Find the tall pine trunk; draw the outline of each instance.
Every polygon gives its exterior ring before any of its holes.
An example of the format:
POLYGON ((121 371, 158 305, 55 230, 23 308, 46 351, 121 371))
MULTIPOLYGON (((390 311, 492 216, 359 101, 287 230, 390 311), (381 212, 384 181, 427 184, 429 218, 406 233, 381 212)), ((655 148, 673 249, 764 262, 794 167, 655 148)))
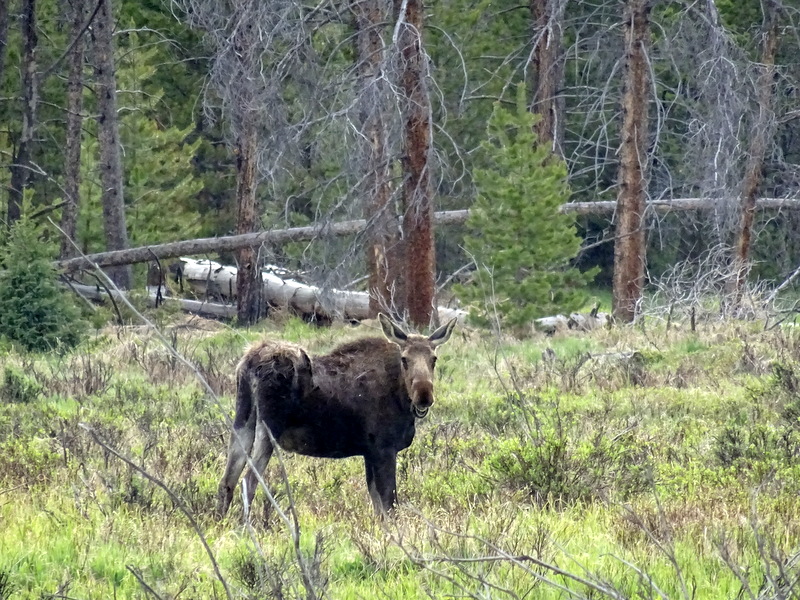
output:
POLYGON ((737 308, 740 304, 748 271, 750 254, 752 243, 752 232, 759 189, 763 176, 763 171, 769 140, 774 129, 772 107, 774 92, 775 59, 778 45, 778 8, 773 0, 766 0, 762 4, 764 10, 762 31, 761 72, 758 79, 757 94, 758 111, 753 125, 741 196, 740 222, 735 249, 733 279, 732 308, 737 308))
POLYGON ((34 143, 38 97, 38 90, 36 52, 38 41, 36 18, 36 0, 24 0, 22 10, 21 21, 23 45, 23 53, 21 65, 22 95, 22 121, 20 137, 15 151, 10 169, 10 188, 7 212, 7 223, 9 227, 20 218, 24 191, 30 181, 32 148, 34 143))
MULTIPOLYGON (((115 67, 113 51, 113 29, 114 25, 112 0, 100 0, 101 5, 94 23, 93 30, 95 72, 97 85, 98 121, 98 139, 100 151, 100 176, 102 188, 102 203, 106 245, 109 250, 120 250, 128 247, 123 188, 123 172, 117 110, 117 101, 115 67)), ((117 286, 124 289, 130 289, 132 281, 132 273, 129 265, 108 268, 108 275, 117 286)))
POLYGON ((422 40, 424 20, 424 8, 422 0, 403 0, 398 17, 401 21, 398 43, 402 62, 401 80, 405 104, 403 175, 403 226, 405 249, 405 286, 406 310, 411 322, 418 328, 428 327, 434 314, 435 276, 435 255, 432 216, 432 193, 430 180, 431 122, 431 108, 427 86, 427 66, 422 40))
MULTIPOLYGON (((249 119, 244 119, 236 146, 237 170, 237 185, 236 198, 238 211, 237 218, 237 233, 241 234, 255 232, 257 218, 256 209, 256 171, 258 138, 255 126, 249 119)), ((241 248, 237 253, 238 270, 237 275, 237 317, 240 324, 249 325, 256 323, 262 313, 261 290, 261 274, 256 250, 252 247, 241 248)))
POLYGON ((389 15, 389 3, 385 0, 356 0, 353 7, 355 17, 358 70, 361 91, 360 104, 360 122, 362 135, 362 158, 364 173, 362 188, 363 214, 368 226, 365 231, 366 243, 366 260, 370 301, 370 312, 374 318, 380 310, 399 317, 404 311, 404 299, 401 283, 399 261, 401 257, 399 223, 393 209, 388 141, 383 74, 385 54, 383 31, 389 15))
POLYGON ((80 173, 81 159, 81 136, 83 120, 82 116, 84 40, 83 30, 84 8, 84 0, 71 0, 71 9, 70 40, 76 40, 68 56, 67 110, 65 162, 65 204, 62 211, 61 228, 63 232, 60 254, 61 258, 65 259, 76 255, 77 251, 74 244, 79 203, 81 177, 80 173))
POLYGON ((627 0, 624 25, 625 37, 624 86, 622 102, 622 119, 619 174, 619 190, 617 200, 617 217, 615 235, 613 287, 613 315, 622 322, 633 322, 641 301, 643 289, 646 257, 646 240, 644 226, 647 160, 649 73, 647 59, 649 40, 649 11, 648 0, 627 0))
POLYGON ((563 157, 564 116, 564 98, 560 95, 564 80, 564 54, 562 46, 563 30, 563 23, 566 0, 531 0, 530 7, 533 24, 533 35, 534 41, 531 80, 533 101, 531 107, 531 112, 540 114, 541 118, 534 128, 540 143, 547 144, 553 153, 563 157))

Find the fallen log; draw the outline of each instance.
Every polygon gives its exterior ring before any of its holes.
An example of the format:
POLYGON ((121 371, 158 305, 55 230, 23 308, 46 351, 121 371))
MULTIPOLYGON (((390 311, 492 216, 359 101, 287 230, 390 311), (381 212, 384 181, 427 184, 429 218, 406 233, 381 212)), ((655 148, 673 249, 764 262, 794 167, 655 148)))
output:
MULTIPOLYGON (((147 262, 153 260, 232 251, 247 247, 258 247, 264 244, 280 245, 288 242, 307 241, 328 236, 356 235, 366 228, 366 221, 362 219, 346 221, 220 237, 195 239, 93 254, 55 262, 56 267, 66 273, 91 268, 95 265, 105 267, 147 262)), ((718 206, 723 199, 695 198, 677 198, 679 199, 650 201, 646 206, 660 213, 675 211, 710 210, 718 206)), ((560 207, 560 212, 582 215, 594 214, 603 215, 612 214, 616 209, 616 201, 569 202, 560 207)), ((464 224, 469 217, 469 209, 434 212, 434 225, 439 226, 464 224)), ((755 206, 760 209, 800 210, 800 199, 760 198, 755 206)))
POLYGON ((562 332, 570 330, 579 331, 591 331, 598 328, 605 327, 610 327, 612 323, 612 317, 609 313, 599 312, 599 306, 595 306, 589 313, 571 313, 568 317, 561 314, 540 318, 534 320, 534 329, 548 335, 552 335, 558 332, 562 332))
MULTIPOLYGON (((222 318, 231 318, 236 316, 236 307, 233 305, 216 303, 190 299, 184 299, 172 297, 162 297, 158 301, 158 305, 164 303, 179 304, 181 309, 187 312, 207 317, 222 318)), ((91 300, 100 301, 105 300, 110 293, 116 301, 126 297, 126 293, 118 291, 110 291, 95 285, 88 285, 71 282, 69 287, 84 297, 91 300)), ((155 306, 158 292, 156 288, 148 286, 149 301, 155 306)))
MULTIPOLYGON (((264 300, 273 307, 286 309, 304 316, 325 320, 333 319, 362 320, 370 318, 369 295, 365 292, 327 290, 291 279, 281 277, 266 269, 262 271, 264 300)), ((236 267, 222 265, 214 261, 183 257, 176 275, 182 279, 184 287, 188 286, 198 299, 191 300, 163 297, 164 302, 179 302, 183 310, 205 316, 232 317, 236 315, 236 267)), ((107 293, 96 286, 72 284, 73 288, 87 298, 98 300, 106 297, 107 293)), ((467 315, 466 311, 439 306, 438 312, 440 321, 445 322, 455 317, 463 325, 467 315)), ((158 287, 148 286, 151 301, 155 303, 158 287)), ((125 293, 116 291, 111 294, 116 298, 125 293)))
MULTIPOLYGON (((290 242, 307 241, 328 236, 338 236, 358 234, 366 228, 366 221, 362 219, 306 226, 211 238, 202 238, 86 255, 56 262, 55 267, 67 274, 96 266, 104 267, 147 262, 158 259, 176 258, 180 256, 227 252, 247 247, 259 247, 263 245, 280 245, 290 242)), ((464 223, 469 215, 467 210, 438 212, 434 214, 434 224, 438 226, 464 223)))

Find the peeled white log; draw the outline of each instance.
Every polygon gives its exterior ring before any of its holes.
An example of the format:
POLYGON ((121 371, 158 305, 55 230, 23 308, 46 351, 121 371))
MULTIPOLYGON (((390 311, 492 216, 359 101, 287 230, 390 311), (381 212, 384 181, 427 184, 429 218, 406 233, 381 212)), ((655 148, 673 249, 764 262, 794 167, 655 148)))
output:
POLYGON ((561 314, 537 319, 534 322, 534 329, 550 335, 568 330, 589 331, 602 327, 609 327, 612 323, 612 317, 609 313, 598 312, 597 306, 593 310, 586 314, 580 313, 572 313, 567 317, 561 314))
MULTIPOLYGON (((313 314, 328 318, 362 320, 370 317, 369 296, 366 292, 356 292, 337 290, 327 290, 291 279, 277 276, 268 268, 262 271, 264 299, 274 306, 291 309, 304 314, 313 314)), ((237 268, 232 266, 224 266, 214 261, 181 257, 184 282, 190 285, 198 296, 231 302, 235 299, 237 268)), ((455 317, 463 324, 467 315, 466 311, 443 307, 439 307, 439 318, 443 323, 455 317)))

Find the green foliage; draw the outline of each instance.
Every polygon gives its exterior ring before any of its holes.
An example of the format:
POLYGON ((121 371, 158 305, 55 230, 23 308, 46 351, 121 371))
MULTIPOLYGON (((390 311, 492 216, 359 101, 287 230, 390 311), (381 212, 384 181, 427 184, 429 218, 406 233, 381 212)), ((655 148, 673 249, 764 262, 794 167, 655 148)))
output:
POLYGON ((4 402, 23 403, 30 403, 36 400, 43 391, 41 385, 21 368, 12 364, 6 364, 3 370, 2 379, 0 383, 0 401, 4 402))
POLYGON ((604 499, 612 493, 625 500, 648 489, 650 481, 651 462, 647 445, 632 434, 612 436, 601 430, 588 437, 580 434, 577 421, 573 415, 564 414, 558 406, 531 406, 516 400, 536 427, 528 435, 505 439, 497 443, 485 462, 486 470, 502 485, 525 491, 536 503, 554 505, 560 507, 566 504, 604 499))
MULTIPOLYGON (((542 348, 535 340, 503 342, 498 354, 481 336, 459 335, 443 348, 437 374, 437 402, 397 464, 401 505, 394 519, 403 536, 387 535, 372 515, 361 459, 326 460, 283 452, 265 475, 283 511, 289 507, 281 472, 286 469, 302 534, 299 547, 320 593, 333 598, 379 598, 388 588, 397 600, 454 595, 479 597, 488 586, 544 600, 587 594, 585 589, 564 579, 569 592, 538 579, 515 561, 494 560, 495 556, 529 556, 610 584, 626 599, 649 595, 640 583, 645 575, 669 598, 684 598, 676 580, 674 559, 696 600, 736 597, 746 585, 758 596, 767 560, 787 558, 781 566, 793 582, 800 573, 791 561, 797 550, 798 481, 797 450, 782 452, 780 437, 758 435, 800 428, 800 372, 794 364, 800 351, 795 334, 715 326, 711 330, 659 332, 657 328, 589 332, 578 337, 548 340, 560 358, 578 357, 581 347, 600 354, 625 348, 659 348, 642 354, 662 368, 639 385, 609 386, 608 363, 593 360, 581 366, 579 387, 552 376, 553 365, 537 358, 542 348), (714 453, 720 432, 737 418, 750 433, 742 458, 721 466, 714 453), (739 360, 743 340, 759 360, 774 361, 773 371, 741 376, 728 366, 739 360), (687 386, 666 369, 677 356, 703 366, 687 386), (720 558, 721 538, 733 560, 734 572, 720 558), (428 570, 417 557, 442 557, 428 570)), ((141 598, 141 585, 128 566, 164 597, 180 590, 188 598, 225 597, 195 530, 168 495, 91 440, 81 425, 88 424, 101 440, 169 486, 192 509, 236 598, 306 597, 291 536, 274 510, 265 513, 263 493, 258 496, 245 533, 239 501, 232 516, 219 523, 212 515, 229 432, 222 414, 232 412, 235 364, 255 332, 191 330, 181 326, 168 342, 205 373, 219 371, 219 405, 199 386, 196 375, 142 329, 126 328, 70 355, 9 356, 0 369, 10 371, 17 387, 29 386, 28 401, 0 401, 0 572, 0 599, 4 584, 13 597, 45 598, 69 580, 71 598, 141 598)), ((315 328, 294 320, 260 331, 262 337, 298 340, 314 354, 353 336, 375 334, 373 328, 315 328)))
POLYGON ((546 146, 538 143, 533 128, 537 117, 525 110, 524 89, 520 86, 516 114, 496 104, 487 126, 487 138, 481 145, 482 168, 475 168, 473 175, 479 194, 471 210, 468 226, 470 233, 465 239, 465 247, 477 264, 477 271, 471 284, 460 286, 456 293, 471 306, 471 315, 478 323, 487 324, 496 312, 502 324, 520 330, 535 317, 555 312, 574 310, 586 303, 586 288, 596 271, 582 273, 568 264, 579 252, 581 240, 576 233, 573 217, 559 213, 559 207, 570 198, 565 164, 554 157, 546 146))
MULTIPOLYGON (((124 160, 126 220, 131 244, 135 246, 195 237, 201 230, 200 218, 195 199, 204 185, 194 172, 193 161, 201 142, 200 138, 188 143, 194 125, 183 127, 165 126, 157 120, 157 110, 165 93, 160 90, 150 90, 148 94, 119 93, 120 133, 125 153, 124 160)), ((99 146, 96 136, 84 136, 82 150, 82 200, 78 224, 79 245, 86 252, 96 252, 105 249, 103 230, 100 184, 97 177, 99 146)), ((156 47, 143 48, 136 35, 132 33, 126 37, 128 45, 136 49, 135 59, 122 60, 117 71, 117 86, 124 90, 138 90, 156 76, 160 56, 156 47)), ((97 125, 92 122, 84 124, 91 132, 97 125)))
POLYGON ((72 348, 80 341, 82 326, 79 311, 71 295, 58 287, 49 249, 33 222, 25 218, 14 224, 5 247, 0 248, 0 319, 0 335, 17 344, 28 351, 43 351, 72 348))

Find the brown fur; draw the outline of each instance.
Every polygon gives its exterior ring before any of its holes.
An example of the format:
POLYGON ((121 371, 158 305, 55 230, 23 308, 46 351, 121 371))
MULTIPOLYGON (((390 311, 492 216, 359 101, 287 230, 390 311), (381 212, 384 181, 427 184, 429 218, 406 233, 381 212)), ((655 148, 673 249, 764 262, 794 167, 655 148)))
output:
POLYGON ((250 454, 255 470, 251 469, 245 479, 248 503, 252 502, 258 478, 254 472, 263 473, 273 450, 272 437, 283 449, 311 456, 337 458, 360 455, 364 457, 368 489, 377 512, 390 511, 396 502, 396 455, 411 444, 415 433, 415 420, 424 416, 434 400, 432 379, 436 347, 447 341, 456 322, 452 321, 429 336, 408 334, 382 314, 381 323, 386 338, 367 338, 344 344, 328 354, 310 358, 300 346, 286 342, 264 341, 248 348, 237 368, 237 405, 226 470, 219 487, 219 512, 222 516, 228 510, 236 484, 250 454))

